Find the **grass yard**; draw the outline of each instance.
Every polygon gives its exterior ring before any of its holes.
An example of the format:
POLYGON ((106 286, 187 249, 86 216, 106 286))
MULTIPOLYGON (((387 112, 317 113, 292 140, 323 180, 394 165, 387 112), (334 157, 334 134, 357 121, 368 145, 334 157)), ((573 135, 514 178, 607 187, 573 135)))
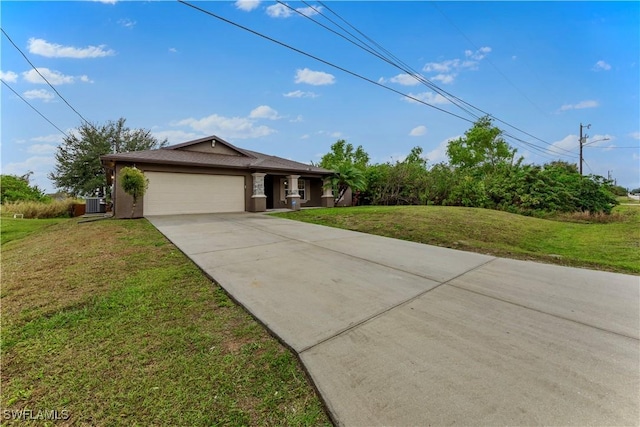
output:
POLYGON ((640 206, 631 206, 617 206, 607 222, 590 223, 588 218, 576 216, 559 216, 553 219, 540 219, 491 210, 472 208, 433 206, 371 206, 346 208, 314 209, 272 214, 281 217, 428 244, 494 255, 500 257, 513 258, 640 275, 640 206))
POLYGON ((0 220, 1 221, 0 232, 0 241, 2 245, 11 241, 23 238, 32 233, 58 223, 66 221, 66 219, 55 218, 53 219, 42 219, 33 221, 21 219, 15 219, 11 217, 2 217, 0 220))
POLYGON ((42 419, 11 420, 21 410, 30 410, 25 418, 37 418, 58 410, 57 416, 67 418, 64 425, 174 425, 192 426, 235 425, 326 425, 330 423, 318 398, 295 357, 242 309, 236 305, 192 263, 145 220, 103 220, 79 224, 77 220, 15 220, 2 218, 2 287, 1 291, 2 351, 1 401, 3 425, 45 425, 42 419))

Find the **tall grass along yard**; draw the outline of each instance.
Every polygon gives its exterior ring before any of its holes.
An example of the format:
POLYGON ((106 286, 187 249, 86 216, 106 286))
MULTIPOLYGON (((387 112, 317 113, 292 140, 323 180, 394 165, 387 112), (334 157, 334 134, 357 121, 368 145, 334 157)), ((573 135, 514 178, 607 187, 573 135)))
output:
POLYGON ((294 355, 275 339, 145 220, 104 220, 82 223, 75 219, 42 220, 2 218, 2 239, 1 338, 2 342, 1 403, 3 425, 179 425, 183 426, 244 425, 323 425, 331 423, 294 355))
POLYGON ((375 206, 323 209, 313 209, 272 214, 280 217, 406 240, 422 243, 488 254, 500 257, 512 258, 631 274, 640 275, 640 205, 636 202, 617 206, 611 215, 566 214, 543 219, 512 214, 500 211, 472 208, 435 206, 375 206))

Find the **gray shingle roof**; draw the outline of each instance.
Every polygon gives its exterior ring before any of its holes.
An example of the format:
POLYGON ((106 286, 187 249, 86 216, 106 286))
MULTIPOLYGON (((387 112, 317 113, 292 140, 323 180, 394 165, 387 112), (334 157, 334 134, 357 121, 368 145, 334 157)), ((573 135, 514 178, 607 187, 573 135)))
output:
POLYGON ((209 137, 197 140, 158 149, 134 152, 110 154, 100 157, 104 161, 167 164, 200 167, 215 167, 260 170, 268 170, 285 171, 299 173, 330 174, 332 171, 302 163, 245 149, 240 149, 216 137, 209 137), (202 142, 210 139, 214 139, 227 145, 243 155, 231 155, 208 153, 184 150, 184 147, 202 142))

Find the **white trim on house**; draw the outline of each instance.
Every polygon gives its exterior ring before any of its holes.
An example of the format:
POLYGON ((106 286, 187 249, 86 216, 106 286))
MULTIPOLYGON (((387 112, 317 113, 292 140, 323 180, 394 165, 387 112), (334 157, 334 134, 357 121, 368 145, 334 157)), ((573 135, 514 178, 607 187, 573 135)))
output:
MULTIPOLYGON (((298 193, 300 196, 300 202, 303 203, 308 202, 309 198, 306 196, 309 196, 309 184, 310 184, 308 179, 304 179, 298 178, 298 193)), ((289 191, 286 187, 288 184, 288 178, 280 178, 280 202, 286 202, 286 197, 289 193, 289 191)))

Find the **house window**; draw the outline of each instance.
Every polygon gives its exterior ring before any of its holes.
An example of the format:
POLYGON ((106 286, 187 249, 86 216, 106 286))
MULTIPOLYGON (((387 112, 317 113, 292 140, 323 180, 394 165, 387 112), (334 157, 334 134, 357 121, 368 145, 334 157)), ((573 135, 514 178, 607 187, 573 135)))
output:
MULTIPOLYGON (((298 193, 300 197, 300 201, 303 203, 308 201, 307 196, 306 198, 307 192, 307 180, 302 179, 298 179, 298 193)), ((286 201, 286 196, 288 196, 290 191, 288 179, 281 179, 281 201, 286 201)))

